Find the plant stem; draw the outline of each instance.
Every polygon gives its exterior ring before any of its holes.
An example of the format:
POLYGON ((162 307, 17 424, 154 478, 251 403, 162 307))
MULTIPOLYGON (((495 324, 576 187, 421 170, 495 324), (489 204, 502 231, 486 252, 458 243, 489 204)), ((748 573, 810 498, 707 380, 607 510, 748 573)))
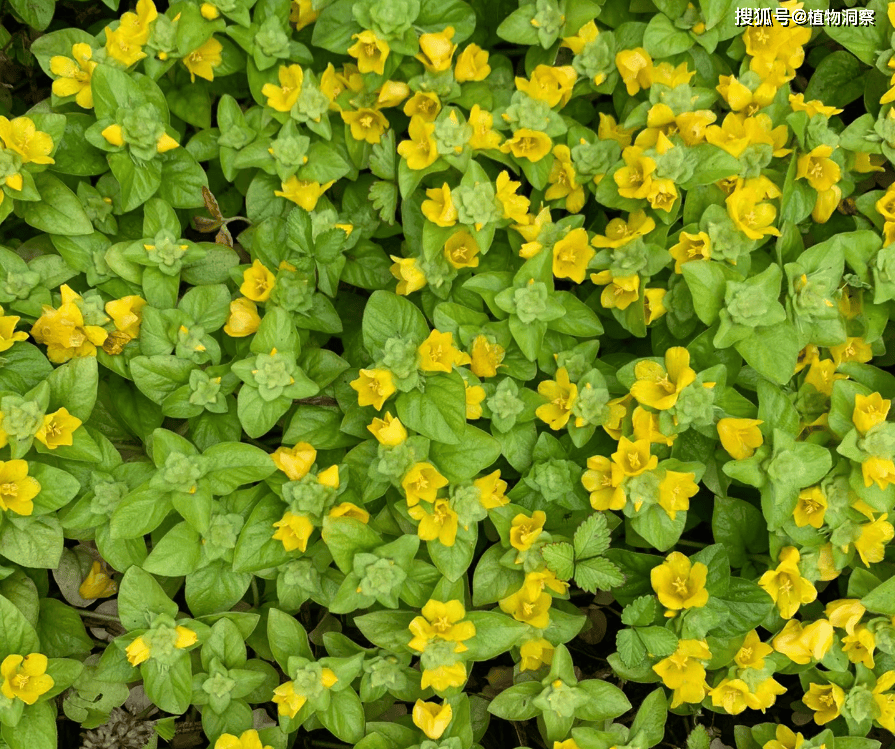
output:
POLYGON ((692 541, 684 539, 680 539, 677 541, 677 545, 687 546, 694 548, 706 548, 709 544, 703 543, 705 542, 692 541))
POLYGON ((102 614, 97 612, 78 609, 78 614, 85 618, 91 618, 103 621, 112 622, 120 624, 118 616, 102 614))

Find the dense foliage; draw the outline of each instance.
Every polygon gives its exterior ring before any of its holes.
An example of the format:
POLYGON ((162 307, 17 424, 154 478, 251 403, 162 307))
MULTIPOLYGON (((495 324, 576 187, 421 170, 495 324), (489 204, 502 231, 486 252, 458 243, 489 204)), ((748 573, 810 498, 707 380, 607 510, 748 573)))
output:
POLYGON ((890 317, 895 301, 895 65, 892 46, 895 7, 876 0, 852 17, 820 0, 774 5, 771 25, 748 25, 732 0, 519 0, 215 0, 132 7, 10 0, 4 42, 0 135, 0 748, 41 749, 64 745, 153 747, 188 733, 213 749, 312 747, 403 749, 542 746, 548 749, 707 748, 714 737, 743 749, 878 749, 895 731, 895 424, 887 419, 895 392, 890 317))

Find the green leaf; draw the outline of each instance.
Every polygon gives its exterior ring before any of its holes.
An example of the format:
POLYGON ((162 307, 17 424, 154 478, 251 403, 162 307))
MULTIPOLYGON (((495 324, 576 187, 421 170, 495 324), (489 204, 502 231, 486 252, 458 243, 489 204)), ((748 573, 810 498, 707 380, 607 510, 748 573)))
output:
POLYGON ((621 629, 616 636, 616 648, 621 659, 626 666, 631 667, 641 663, 647 657, 647 651, 643 642, 635 629, 621 629))
POLYGON ((663 57, 681 53, 691 48, 695 42, 690 34, 686 31, 676 28, 665 14, 655 14, 650 21, 644 33, 643 46, 653 56, 663 57))
POLYGON ((557 542, 544 545, 541 550, 542 555, 549 569, 561 580, 568 580, 572 578, 574 570, 574 549, 571 544, 563 542, 557 542))
POLYGON ((533 704, 534 699, 541 693, 543 687, 539 681, 528 681, 511 687, 500 692, 488 705, 488 712, 495 716, 506 720, 517 721, 530 720, 541 712, 539 708, 533 704))
POLYGON ((895 616, 895 577, 890 577, 867 594, 861 599, 861 603, 870 611, 888 616, 895 616))
POLYGON ((842 108, 861 96, 863 88, 859 80, 865 69, 859 60, 847 51, 839 50, 827 55, 817 66, 805 92, 805 101, 818 100, 829 106, 842 108))
POLYGON ((26 619, 23 613, 14 603, 4 596, 0 596, 0 638, 0 650, 6 653, 22 653, 26 654, 39 651, 40 647, 37 632, 26 619))
POLYGON ((63 532, 56 515, 26 517, 8 516, 0 529, 0 555, 13 562, 22 566, 46 569, 54 569, 58 564, 63 550, 63 532))
POLYGON ((578 707, 575 712, 577 718, 589 721, 605 721, 619 716, 631 709, 631 704, 621 689, 614 685, 598 679, 588 679, 579 682, 577 688, 587 695, 587 701, 578 707))
POLYGON ((364 737, 365 729, 364 707, 354 689, 350 688, 335 692, 332 692, 330 702, 327 709, 316 714, 321 724, 333 734, 339 740, 353 744, 359 741, 364 737))
POLYGON ((408 628, 416 613, 404 611, 378 611, 354 618, 354 624, 368 640, 378 647, 393 651, 397 653, 408 652, 408 644, 412 638, 408 628))
POLYGON ((48 27, 53 17, 55 9, 55 0, 10 0, 10 4, 16 14, 18 14, 27 25, 38 31, 42 31, 48 27))
POLYGON ((208 188, 208 181, 205 171, 186 149, 178 148, 160 156, 161 163, 160 176, 160 182, 157 195, 176 208, 199 208, 204 206, 202 188, 208 188))
POLYGON ((92 356, 76 358, 54 370, 47 379, 50 386, 50 402, 48 413, 63 407, 83 422, 88 420, 96 400, 98 380, 98 367, 96 358, 92 356))
POLYGON ((598 590, 608 590, 625 582, 625 578, 617 566, 607 559, 600 557, 595 557, 576 562, 575 569, 575 581, 578 586, 590 593, 594 593, 598 590))
POLYGON ((412 429, 435 442, 457 445, 465 431, 465 387, 462 379, 456 371, 449 374, 437 374, 426 378, 426 392, 415 390, 399 395, 396 404, 398 415, 407 428, 412 429))
POLYGON ((501 451, 500 443, 489 434, 467 423, 462 430, 459 442, 452 444, 445 444, 435 441, 430 448, 430 457, 438 467, 441 473, 452 482, 459 483, 473 478, 493 464, 499 458, 501 451))
POLYGON ((76 195, 60 180, 48 172, 33 174, 35 185, 42 196, 39 201, 17 203, 17 210, 21 211, 22 218, 35 229, 52 234, 75 235, 86 235, 94 233, 93 226, 76 195))
POLYGON ((719 637, 732 637, 744 634, 759 625, 774 608, 774 601, 766 592, 755 583, 738 577, 731 577, 727 593, 717 597, 719 601, 726 606, 730 614, 726 621, 714 634, 719 637))
POLYGON ((21 718, 15 726, 2 725, 2 738, 8 745, 10 749, 58 749, 58 745, 55 710, 51 701, 44 701, 31 706, 24 710, 21 718))
MULTIPOLYGON (((852 53, 860 60, 870 66, 875 66, 878 51, 888 48, 888 25, 883 22, 869 26, 829 26, 824 29, 825 33, 852 53)), ((871 0, 866 7, 875 11, 877 18, 884 18, 886 14, 886 4, 880 0, 871 0)))
POLYGON ((262 480, 273 474, 277 469, 270 456, 266 451, 253 445, 233 442, 224 442, 209 447, 203 454, 209 462, 209 473, 208 477, 213 493, 219 495, 229 494, 242 485, 262 480))
POLYGON ((56 599, 42 598, 40 602, 40 611, 37 632, 40 638, 41 652, 52 658, 63 658, 67 656, 85 657, 93 648, 93 641, 87 633, 81 617, 73 608, 56 599))
POLYGON ((178 609, 177 604, 170 599, 156 580, 148 573, 136 566, 132 566, 125 573, 121 581, 118 597, 118 612, 122 625, 129 630, 148 628, 157 614, 161 614, 176 617, 178 609))
POLYGON ((187 522, 181 522, 176 525, 157 542, 142 566, 144 570, 150 573, 171 577, 187 575, 198 567, 202 557, 201 536, 187 522))
POLYGON ((362 325, 364 345, 372 356, 379 356, 386 341, 394 337, 402 337, 419 346, 429 334, 429 328, 421 311, 411 302, 387 291, 376 291, 370 297, 365 306, 362 325))
POLYGON ((597 512, 588 517, 575 531, 573 540, 576 560, 581 560, 602 555, 609 548, 610 534, 605 515, 597 512))
POLYGON ((189 707, 192 694, 192 672, 190 664, 190 659, 186 654, 182 654, 169 666, 151 658, 139 668, 143 677, 146 694, 150 701, 164 711, 177 715, 183 714, 189 707))

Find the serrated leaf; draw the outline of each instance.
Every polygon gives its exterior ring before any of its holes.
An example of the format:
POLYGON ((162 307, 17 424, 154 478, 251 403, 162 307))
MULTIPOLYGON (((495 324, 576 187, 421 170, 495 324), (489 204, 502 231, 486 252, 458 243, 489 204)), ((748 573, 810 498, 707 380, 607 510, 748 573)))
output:
POLYGON ((573 541, 576 560, 580 561, 601 555, 609 548, 610 540, 610 534, 605 516, 598 511, 585 520, 575 531, 573 541))
POLYGON ((371 171, 377 176, 384 180, 393 180, 396 173, 395 156, 396 150, 394 130, 389 130, 386 134, 381 137, 380 142, 373 145, 369 161, 371 171))
POLYGON ((644 595, 634 600, 623 609, 621 617, 622 623, 629 626, 646 626, 653 622, 658 612, 658 604, 655 596, 644 595))
POLYGON ((686 744, 686 749, 710 749, 710 737, 705 727, 701 725, 697 725, 688 736, 686 744))
POLYGON ((616 638, 616 645, 620 658, 627 667, 633 667, 640 664, 646 657, 647 651, 645 646, 636 631, 632 629, 623 629, 618 632, 616 638))
POLYGON ((658 626, 639 628, 637 631, 650 656, 664 657, 672 654, 677 649, 678 643, 678 638, 671 630, 658 626))
POLYGON ((369 198, 374 208, 378 211, 381 220, 391 225, 395 223, 395 213, 397 205, 398 193, 397 187, 393 182, 377 181, 369 188, 369 198))
POLYGON ((596 557, 576 563, 575 568, 575 581, 578 586, 587 592, 594 593, 598 590, 607 590, 624 583, 625 577, 617 566, 606 558, 596 557))
POLYGON ((547 544, 542 548, 542 555, 549 569, 561 580, 568 580, 572 577, 574 568, 574 551, 571 544, 563 542, 547 544))

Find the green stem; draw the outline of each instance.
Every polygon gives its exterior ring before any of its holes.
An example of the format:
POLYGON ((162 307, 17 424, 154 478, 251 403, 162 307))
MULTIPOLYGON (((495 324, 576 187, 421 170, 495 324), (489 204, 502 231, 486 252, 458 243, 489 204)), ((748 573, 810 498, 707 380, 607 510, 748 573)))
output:
POLYGON ((91 618, 103 621, 112 622, 120 624, 118 616, 102 614, 97 612, 78 609, 78 614, 85 618, 91 618))
POLYGON ((677 545, 680 545, 695 548, 705 548, 710 545, 702 542, 692 541, 684 539, 680 539, 677 541, 677 545))
POLYGON ((253 574, 251 584, 254 606, 255 609, 259 608, 259 592, 257 583, 257 579, 253 574))

